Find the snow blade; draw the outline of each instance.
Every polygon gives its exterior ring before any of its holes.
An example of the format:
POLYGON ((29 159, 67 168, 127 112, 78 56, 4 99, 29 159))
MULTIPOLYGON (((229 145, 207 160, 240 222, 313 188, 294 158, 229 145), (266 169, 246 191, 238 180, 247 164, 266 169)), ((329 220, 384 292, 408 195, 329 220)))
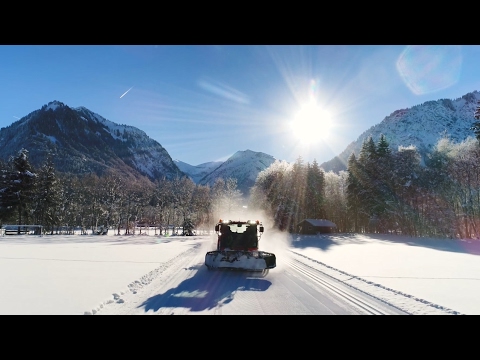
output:
POLYGON ((249 271, 262 271, 268 269, 276 268, 276 258, 275 254, 262 251, 248 251, 226 250, 222 251, 211 251, 206 253, 205 258, 205 265, 210 269, 235 269, 249 271))

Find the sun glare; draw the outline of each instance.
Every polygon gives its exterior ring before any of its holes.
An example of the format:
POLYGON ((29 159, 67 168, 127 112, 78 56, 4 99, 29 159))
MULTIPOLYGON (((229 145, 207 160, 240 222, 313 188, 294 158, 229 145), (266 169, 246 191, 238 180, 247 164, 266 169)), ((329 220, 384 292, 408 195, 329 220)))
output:
POLYGON ((330 114, 325 110, 320 107, 314 102, 310 102, 302 107, 297 114, 291 124, 293 133, 301 141, 307 143, 313 143, 325 139, 329 136, 330 130, 332 124, 330 114))

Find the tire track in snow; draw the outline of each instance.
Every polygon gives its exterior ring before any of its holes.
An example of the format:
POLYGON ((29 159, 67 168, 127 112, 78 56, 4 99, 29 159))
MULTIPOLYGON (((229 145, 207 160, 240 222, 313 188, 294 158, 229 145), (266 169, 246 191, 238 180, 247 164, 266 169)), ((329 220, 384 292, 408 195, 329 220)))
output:
MULTIPOLYGON (((202 245, 202 243, 199 243, 177 255, 171 259, 148 273, 144 275, 139 279, 134 281, 127 285, 127 291, 133 294, 137 294, 138 291, 142 289, 156 279, 170 268, 176 264, 178 265, 180 263, 180 259, 187 255, 197 251, 202 245)), ((125 302, 122 296, 126 294, 126 291, 120 291, 120 292, 112 294, 113 299, 109 299, 103 302, 96 308, 89 311, 85 311, 83 315, 95 315, 105 307, 111 304, 121 304, 125 302)))
POLYGON ((309 266, 323 273, 328 276, 337 280, 352 288, 364 293, 390 306, 394 307, 411 315, 423 315, 427 314, 438 315, 464 315, 464 314, 446 307, 416 297, 412 295, 401 292, 367 280, 348 273, 330 266, 326 264, 294 251, 290 252, 315 264, 315 268, 301 261, 305 266, 309 266))
POLYGON ((300 261, 294 260, 296 262, 291 262, 289 265, 296 270, 310 279, 328 289, 335 294, 345 301, 350 303, 368 314, 375 315, 389 315, 387 313, 369 303, 350 293, 343 290, 338 286, 333 283, 333 281, 329 281, 319 276, 318 277, 318 273, 326 275, 320 271, 312 268, 300 261))

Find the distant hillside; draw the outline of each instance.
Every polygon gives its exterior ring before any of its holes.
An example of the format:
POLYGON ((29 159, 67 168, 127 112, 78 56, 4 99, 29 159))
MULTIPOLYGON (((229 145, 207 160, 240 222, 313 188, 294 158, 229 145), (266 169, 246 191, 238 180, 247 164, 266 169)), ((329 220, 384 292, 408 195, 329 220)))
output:
POLYGON ((147 136, 145 132, 135 127, 117 124, 108 120, 84 107, 72 108, 58 101, 52 101, 38 110, 34 111, 7 127, 0 129, 0 158, 7 160, 11 156, 15 156, 22 147, 29 151, 29 160, 34 167, 39 167, 46 159, 48 153, 52 154, 55 167, 58 171, 75 174, 94 173, 101 175, 109 169, 128 174, 148 176, 151 180, 163 178, 172 179, 178 176, 189 176, 195 183, 212 186, 217 178, 236 178, 238 189, 245 195, 249 194, 250 187, 254 185, 258 173, 272 164, 276 158, 266 154, 249 150, 237 152, 225 162, 215 161, 193 166, 179 160, 173 161, 167 151, 157 142, 147 136))
POLYGON ((52 101, 38 110, 34 111, 7 127, 0 129, 0 158, 6 159, 17 154, 20 148, 28 149, 30 162, 34 166, 38 166, 44 162, 48 153, 52 154, 55 167, 58 171, 79 174, 92 172, 101 175, 108 169, 147 176, 152 180, 164 177, 170 179, 183 174, 171 158, 167 151, 156 141, 148 137, 146 133, 132 126, 120 125, 110 121, 84 107, 72 108, 58 101, 52 101))
POLYGON ((212 186, 217 178, 235 178, 237 181, 237 186, 244 196, 248 196, 250 188, 254 185, 259 172, 264 170, 270 166, 276 159, 272 156, 264 153, 248 150, 244 151, 238 151, 209 174, 200 179, 199 183, 203 185, 208 185, 212 186))
POLYGON ((213 162, 209 162, 205 163, 195 166, 188 164, 179 160, 173 160, 179 169, 190 177, 195 183, 199 183, 201 179, 209 174, 219 166, 224 162, 219 161, 213 162))
POLYGON ((377 142, 381 134, 385 135, 392 151, 397 151, 399 146, 407 146, 414 145, 423 156, 432 150, 438 140, 445 136, 456 142, 460 142, 469 137, 474 137, 471 127, 474 121, 474 114, 480 94, 477 90, 454 100, 442 99, 435 101, 430 101, 405 109, 396 110, 380 123, 372 127, 363 133, 340 154, 331 160, 319 165, 326 171, 333 171, 337 173, 341 170, 346 170, 349 156, 354 152, 357 157, 364 140, 371 136, 377 142))

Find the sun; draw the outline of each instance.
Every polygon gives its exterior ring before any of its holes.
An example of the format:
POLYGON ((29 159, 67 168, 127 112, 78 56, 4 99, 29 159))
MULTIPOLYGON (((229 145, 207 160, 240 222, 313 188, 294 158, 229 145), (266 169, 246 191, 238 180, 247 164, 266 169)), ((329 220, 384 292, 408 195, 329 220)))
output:
POLYGON ((291 123, 293 134, 301 141, 305 143, 314 143, 320 141, 329 137, 332 124, 330 113, 312 101, 312 102, 303 105, 291 123))

